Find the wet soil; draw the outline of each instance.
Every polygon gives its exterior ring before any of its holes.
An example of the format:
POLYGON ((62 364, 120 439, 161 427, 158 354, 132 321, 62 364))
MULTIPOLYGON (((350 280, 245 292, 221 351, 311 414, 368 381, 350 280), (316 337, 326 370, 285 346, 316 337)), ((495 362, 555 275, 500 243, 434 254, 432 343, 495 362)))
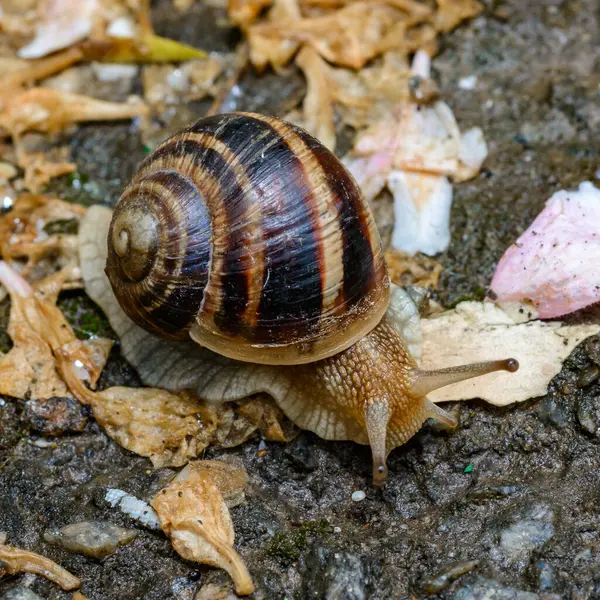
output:
MULTIPOLYGON (((306 432, 289 444, 268 443, 266 455, 258 456, 259 436, 229 451, 209 449, 206 459, 228 454, 242 458, 250 477, 245 503, 232 510, 237 546, 255 580, 257 599, 397 599, 408 598, 550 600, 600 598, 600 342, 592 339, 577 348, 544 397, 501 410, 475 401, 452 406, 460 425, 450 433, 429 422, 410 442, 390 455, 390 482, 383 491, 370 487, 370 450, 352 443, 326 442, 306 432), (366 498, 355 503, 352 493, 363 489, 366 498)), ((451 246, 440 258, 444 268, 439 298, 448 306, 461 299, 481 296, 504 249, 527 227, 552 192, 600 177, 600 7, 596 0, 487 1, 485 14, 443 38, 441 51, 434 61, 435 75, 461 127, 482 126, 491 151, 479 178, 455 187, 451 246), (474 90, 461 89, 461 78, 477 76, 474 90)), ((173 473, 171 469, 153 470, 149 462, 121 449, 90 419, 82 431, 42 437, 25 403, 0 399, 0 531, 6 531, 9 542, 53 558, 83 580, 82 590, 90 600, 191 600, 211 583, 230 585, 225 573, 182 561, 162 534, 148 530, 105 503, 106 489, 120 488, 147 501, 173 473), (100 561, 44 543, 43 532, 80 520, 103 520, 140 530, 137 539, 100 561)), ((56 187, 61 194, 79 201, 113 203, 145 151, 136 124, 80 126, 72 139, 72 151, 81 173, 56 187)), ((153 20, 158 32, 210 50, 226 51, 238 41, 238 34, 223 23, 223 10, 198 4, 183 18, 164 0, 154 5, 153 20)), ((292 70, 286 77, 244 75, 234 107, 283 114, 304 90, 301 76, 292 70)), ((82 338, 107 327, 101 313, 71 292, 60 301, 82 338)), ((27 586, 42 598, 62 600, 72 597, 45 580, 28 575, 1 579, 0 596, 18 585, 27 586)), ((100 386, 140 383, 115 348, 100 386)), ((201 116, 207 104, 197 103, 188 108, 190 115, 201 116)))

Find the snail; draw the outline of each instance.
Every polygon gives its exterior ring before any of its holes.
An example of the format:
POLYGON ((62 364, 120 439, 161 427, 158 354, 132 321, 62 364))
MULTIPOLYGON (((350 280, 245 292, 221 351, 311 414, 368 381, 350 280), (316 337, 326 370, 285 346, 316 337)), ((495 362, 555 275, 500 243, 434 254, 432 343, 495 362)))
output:
POLYGON ((139 371, 144 383, 172 389, 194 388, 200 397, 211 402, 232 401, 261 391, 270 394, 290 420, 326 439, 351 440, 372 447, 374 485, 386 482, 388 453, 411 438, 429 417, 456 426, 455 418, 426 398, 429 392, 445 385, 499 370, 514 371, 519 367, 514 359, 485 362, 435 371, 420 370, 410 350, 411 317, 417 309, 409 294, 390 283, 381 242, 371 210, 358 185, 335 156, 306 131, 282 120, 253 113, 230 113, 203 118, 160 144, 143 161, 112 212, 100 208, 82 225, 81 262, 87 291, 104 310, 121 341, 125 356, 139 371))

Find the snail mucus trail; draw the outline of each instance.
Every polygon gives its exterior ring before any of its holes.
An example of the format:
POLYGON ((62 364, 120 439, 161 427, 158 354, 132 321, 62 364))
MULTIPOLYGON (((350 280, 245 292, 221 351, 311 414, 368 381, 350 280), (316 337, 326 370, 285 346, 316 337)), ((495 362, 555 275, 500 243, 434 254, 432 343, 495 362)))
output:
POLYGON ((454 418, 427 398, 428 392, 459 381, 497 371, 515 371, 519 364, 513 359, 485 362, 434 371, 421 370, 407 348, 405 327, 414 305, 410 306, 406 292, 390 283, 383 255, 382 245, 370 207, 353 178, 331 152, 304 130, 278 119, 250 113, 231 113, 204 118, 163 142, 142 162, 111 215, 103 212, 106 225, 83 225, 81 258, 84 278, 121 339, 124 355, 138 370, 145 383, 175 390, 192 387, 202 399, 216 403, 236 400, 255 393, 267 392, 294 423, 326 439, 349 440, 372 446, 374 484, 381 485, 387 478, 386 458, 391 450, 411 438, 430 416, 456 426, 454 418))

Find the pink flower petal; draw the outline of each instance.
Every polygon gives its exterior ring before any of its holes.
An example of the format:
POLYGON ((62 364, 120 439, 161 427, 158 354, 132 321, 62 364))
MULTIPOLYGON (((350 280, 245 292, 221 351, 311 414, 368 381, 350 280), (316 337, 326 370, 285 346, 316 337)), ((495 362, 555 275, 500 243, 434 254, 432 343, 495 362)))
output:
POLYGON ((582 182, 578 191, 559 191, 548 200, 545 207, 532 224, 506 252, 499 263, 491 283, 492 297, 499 302, 530 301, 536 309, 540 318, 553 318, 576 311, 600 300, 600 191, 591 182, 582 182))

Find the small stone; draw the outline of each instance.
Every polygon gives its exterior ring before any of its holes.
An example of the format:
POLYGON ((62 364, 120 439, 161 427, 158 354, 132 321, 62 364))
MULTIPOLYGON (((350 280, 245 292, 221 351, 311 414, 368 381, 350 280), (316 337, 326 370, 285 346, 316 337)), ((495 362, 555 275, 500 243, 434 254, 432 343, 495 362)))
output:
POLYGON ((25 404, 24 419, 34 430, 48 436, 57 436, 67 432, 81 432, 88 422, 89 410, 72 397, 50 397, 52 398, 28 400, 25 404))
POLYGON ((550 507, 543 505, 536 505, 529 509, 522 518, 500 533, 500 549, 513 560, 523 560, 534 550, 544 545, 554 534, 554 513, 550 507))
POLYGON ((118 547, 131 542, 137 535, 136 531, 122 528, 106 521, 91 521, 70 524, 57 531, 45 531, 44 540, 62 547, 70 551, 79 553, 99 559, 114 553, 118 547))
POLYGON ((313 600, 324 598, 328 600, 367 600, 367 581, 369 577, 369 569, 363 558, 357 555, 344 552, 334 552, 322 547, 317 547, 307 558, 304 585, 304 593, 300 597, 313 600))
POLYGON ((341 528, 337 526, 333 528, 333 532, 336 534, 342 533, 341 532, 341 528))
POLYGON ((600 436, 600 405, 595 397, 586 396, 586 397, 580 399, 577 408, 577 418, 582 428, 588 433, 595 436, 600 436))
POLYGON ((538 600, 538 595, 533 593, 502 585, 498 582, 487 578, 479 577, 456 590, 452 597, 452 600, 538 600))
POLYGON ((360 490, 357 491, 356 491, 352 494, 351 498, 353 502, 359 502, 365 499, 366 495, 364 491, 360 490))
POLYGON ((0 599, 1 600, 43 600, 42 598, 27 588, 23 587, 15 587, 7 591, 0 599))
POLYGON ((532 566, 532 574, 537 581, 539 590, 544 591, 552 590, 555 586, 556 580, 556 571, 552 565, 542 560, 537 560, 532 566))
POLYGON ((478 79, 474 74, 470 76, 464 77, 459 80, 458 85, 459 88, 465 90, 472 90, 476 87, 478 79))
POLYGON ((588 386, 595 382, 600 376, 600 367, 594 365, 585 369, 580 372, 577 378, 577 383, 578 387, 583 388, 588 386))

